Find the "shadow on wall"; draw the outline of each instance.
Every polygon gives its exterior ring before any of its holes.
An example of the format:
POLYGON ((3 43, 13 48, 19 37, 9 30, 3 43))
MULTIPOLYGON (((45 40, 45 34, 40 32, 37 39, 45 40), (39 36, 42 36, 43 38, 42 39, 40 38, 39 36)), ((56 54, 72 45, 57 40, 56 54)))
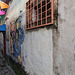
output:
POLYGON ((7 60, 6 60, 8 65, 11 66, 11 67, 14 71, 16 74, 17 75, 30 75, 28 74, 27 74, 26 70, 25 72, 23 66, 20 64, 15 62, 11 57, 7 56, 7 60))

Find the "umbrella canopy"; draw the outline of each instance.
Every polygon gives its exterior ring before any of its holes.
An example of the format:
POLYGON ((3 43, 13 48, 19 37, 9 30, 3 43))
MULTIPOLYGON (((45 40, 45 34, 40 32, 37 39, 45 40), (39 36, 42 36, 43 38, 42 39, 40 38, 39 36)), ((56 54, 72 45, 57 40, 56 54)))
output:
POLYGON ((6 12, 2 10, 2 12, 0 9, 0 15, 4 15, 5 13, 6 12))
POLYGON ((8 5, 2 1, 0 1, 0 8, 3 9, 10 7, 8 6, 10 5, 8 5))

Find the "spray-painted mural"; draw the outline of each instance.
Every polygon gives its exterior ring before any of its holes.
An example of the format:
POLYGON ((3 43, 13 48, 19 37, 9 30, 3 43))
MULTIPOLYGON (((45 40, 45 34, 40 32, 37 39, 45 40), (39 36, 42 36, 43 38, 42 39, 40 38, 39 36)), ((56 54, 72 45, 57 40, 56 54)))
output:
POLYGON ((17 19, 14 21, 10 23, 10 46, 11 54, 17 58, 20 63, 21 61, 21 46, 24 40, 24 32, 22 27, 21 26, 21 22, 19 17, 18 19, 17 19))

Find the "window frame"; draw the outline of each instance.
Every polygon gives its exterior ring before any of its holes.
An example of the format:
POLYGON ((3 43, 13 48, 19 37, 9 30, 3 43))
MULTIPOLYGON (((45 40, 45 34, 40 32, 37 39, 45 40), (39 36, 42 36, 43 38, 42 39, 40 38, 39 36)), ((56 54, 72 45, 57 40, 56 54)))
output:
POLYGON ((30 2, 30 1, 32 1, 32 0, 29 0, 28 2, 26 2, 26 14, 25 14, 25 28, 27 31, 28 29, 38 28, 38 27, 47 26, 47 25, 52 25, 53 24, 53 0, 50 0, 50 2, 47 3, 47 0, 45 0, 46 4, 42 6, 42 0, 40 0, 40 2, 38 3, 38 0, 33 0, 33 2, 30 2), (41 17, 41 19, 38 19, 38 15, 43 14, 43 13, 46 13, 46 15, 45 18, 42 18, 42 15, 40 16, 41 17), (46 23, 45 24, 42 24, 42 20, 46 19, 46 23), (47 9, 48 4, 51 3, 51 7, 49 9, 47 9), (46 10, 44 12, 42 12, 42 8, 45 7, 46 10), (51 15, 47 16, 47 12, 50 11, 51 15), (48 23, 47 24, 48 20, 47 20, 48 18, 52 18, 50 19, 51 22, 48 23), (38 10, 40 10, 41 9, 41 13, 38 14, 38 10), (34 16, 35 13, 33 13, 37 11, 37 15, 36 16, 34 16), (37 1, 37 4, 34 6, 34 2, 37 1), (38 6, 41 3, 41 7, 39 9, 38 6), (34 7, 36 7, 37 6, 37 10, 34 10, 34 7), (38 25, 40 20, 41 21, 41 25, 38 25), (27 5, 30 2, 30 5, 27 6, 27 5), (33 11, 33 12, 29 13, 29 11, 33 11), (35 22, 37 23, 37 25, 34 25, 35 24, 35 22), (36 18, 36 21, 34 21, 34 19, 36 18), (33 22, 31 22, 30 20, 33 20, 33 22), (32 8, 31 5, 33 5, 32 8), (28 17, 27 17, 27 14, 28 14, 28 17), (30 18, 29 18, 29 15, 30 15, 30 18), (28 22, 28 25, 27 25, 27 22, 28 22), (27 20, 27 18, 29 19, 27 20), (30 9, 29 9, 30 8, 30 9), (27 10, 28 9, 28 10, 27 10), (33 9, 33 10, 32 9, 33 9), (28 11, 28 12, 27 11, 28 11), (37 18, 36 17, 37 17, 37 18), (30 22, 30 23, 29 23, 30 22))

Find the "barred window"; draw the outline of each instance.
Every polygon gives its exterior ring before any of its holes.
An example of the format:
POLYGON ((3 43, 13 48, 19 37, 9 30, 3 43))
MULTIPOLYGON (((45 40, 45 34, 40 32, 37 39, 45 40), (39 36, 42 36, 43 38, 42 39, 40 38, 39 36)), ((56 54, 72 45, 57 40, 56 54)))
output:
POLYGON ((29 0, 26 4, 26 24, 25 29, 30 29, 39 27, 53 24, 53 0, 29 0))

